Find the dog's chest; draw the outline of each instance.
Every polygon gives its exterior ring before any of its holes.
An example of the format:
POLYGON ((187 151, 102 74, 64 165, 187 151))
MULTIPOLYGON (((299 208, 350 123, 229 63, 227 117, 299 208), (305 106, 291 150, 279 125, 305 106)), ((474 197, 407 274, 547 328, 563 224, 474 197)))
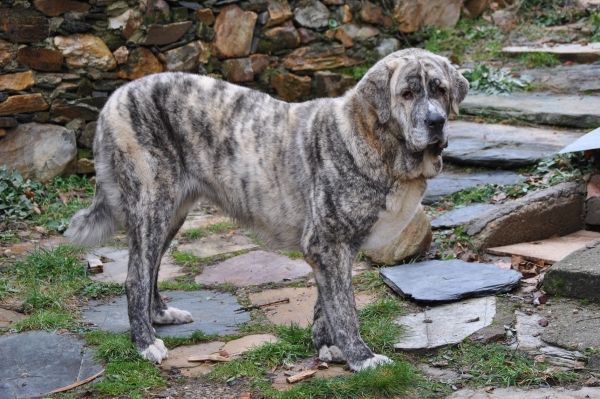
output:
POLYGON ((425 179, 417 179, 409 181, 398 183, 396 187, 386 198, 386 210, 379 213, 379 217, 373 226, 369 235, 362 247, 364 249, 374 250, 385 247, 395 242, 399 236, 411 221, 421 201, 427 186, 425 179))

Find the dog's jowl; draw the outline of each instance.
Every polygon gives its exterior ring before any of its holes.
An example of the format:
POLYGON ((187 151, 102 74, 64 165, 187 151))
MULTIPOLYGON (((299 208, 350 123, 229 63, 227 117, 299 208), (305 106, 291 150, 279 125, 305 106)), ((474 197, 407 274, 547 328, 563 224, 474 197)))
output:
POLYGON ((314 270, 319 293, 314 312, 313 341, 322 361, 347 361, 351 369, 359 370, 389 361, 386 357, 372 353, 360 336, 351 277, 351 265, 360 248, 379 247, 396 238, 412 218, 426 188, 426 180, 441 172, 441 154, 447 143, 447 116, 452 109, 455 113, 468 91, 468 83, 445 59, 423 50, 409 49, 393 53, 374 65, 359 83, 342 97, 291 104, 272 99, 269 95, 202 76, 178 73, 155 74, 132 82, 119 89, 111 96, 100 115, 94 145, 97 179, 95 196, 91 207, 76 213, 66 234, 73 243, 90 246, 108 239, 121 224, 126 228, 130 255, 126 288, 132 339, 144 357, 159 364, 168 354, 161 340, 157 339, 152 324, 174 324, 191 322, 190 313, 166 306, 156 287, 160 259, 183 223, 191 206, 201 199, 219 206, 244 226, 253 229, 273 248, 300 249, 314 270))

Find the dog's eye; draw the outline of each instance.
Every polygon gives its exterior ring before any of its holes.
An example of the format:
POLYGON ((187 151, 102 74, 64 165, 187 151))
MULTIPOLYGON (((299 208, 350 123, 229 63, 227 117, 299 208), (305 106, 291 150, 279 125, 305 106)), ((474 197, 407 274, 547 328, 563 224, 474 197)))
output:
POLYGON ((438 94, 442 96, 444 96, 446 93, 446 89, 441 87, 438 87, 438 94))
POLYGON ((402 96, 405 100, 409 100, 413 99, 413 95, 412 92, 408 91, 407 91, 403 93, 402 92, 402 96))

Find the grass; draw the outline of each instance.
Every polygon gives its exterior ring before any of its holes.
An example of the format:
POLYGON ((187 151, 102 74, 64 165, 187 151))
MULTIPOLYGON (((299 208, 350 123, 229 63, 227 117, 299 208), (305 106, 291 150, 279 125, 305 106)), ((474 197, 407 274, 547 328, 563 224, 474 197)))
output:
POLYGON ((545 53, 540 52, 538 53, 530 53, 522 54, 519 58, 518 56, 518 61, 524 65, 528 68, 532 69, 536 68, 553 67, 560 65, 560 61, 555 54, 545 53))
POLYGON ((240 227, 230 222, 226 221, 227 222, 220 222, 206 226, 207 227, 192 229, 187 231, 182 235, 187 238, 194 239, 206 237, 212 234, 223 234, 239 228, 240 227))
POLYGON ((547 382, 556 383, 577 380, 577 374, 572 372, 565 372, 557 368, 549 368, 546 364, 538 363, 529 358, 523 353, 498 344, 464 344, 445 349, 438 352, 437 356, 429 359, 433 362, 447 359, 449 367, 474 376, 471 380, 473 384, 486 386, 495 385, 502 387, 532 385, 547 382))

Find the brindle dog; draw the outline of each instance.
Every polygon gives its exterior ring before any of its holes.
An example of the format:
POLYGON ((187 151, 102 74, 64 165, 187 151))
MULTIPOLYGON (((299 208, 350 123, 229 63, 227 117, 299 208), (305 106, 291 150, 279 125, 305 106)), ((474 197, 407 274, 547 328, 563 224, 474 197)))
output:
POLYGON ((95 245, 109 238, 121 224, 126 227, 130 255, 126 288, 132 340, 145 358, 160 363, 168 353, 151 324, 178 324, 192 321, 190 313, 167 306, 157 290, 157 278, 161 258, 182 225, 190 208, 200 199, 218 205, 241 224, 254 230, 274 248, 300 249, 314 271, 319 293, 314 312, 313 341, 322 361, 347 361, 351 369, 356 371, 390 361, 387 357, 372 353, 360 336, 351 277, 351 266, 360 248, 379 247, 395 239, 410 221, 426 189, 426 179, 436 176, 442 168, 441 152, 447 145, 447 116, 451 110, 458 114, 458 105, 468 93, 468 82, 443 58, 421 49, 406 49, 387 56, 371 68, 357 85, 342 97, 292 104, 279 101, 263 93, 194 74, 166 73, 148 76, 123 86, 112 95, 100 114, 94 145, 97 179, 95 196, 91 207, 76 213, 66 234, 75 245, 95 245))

